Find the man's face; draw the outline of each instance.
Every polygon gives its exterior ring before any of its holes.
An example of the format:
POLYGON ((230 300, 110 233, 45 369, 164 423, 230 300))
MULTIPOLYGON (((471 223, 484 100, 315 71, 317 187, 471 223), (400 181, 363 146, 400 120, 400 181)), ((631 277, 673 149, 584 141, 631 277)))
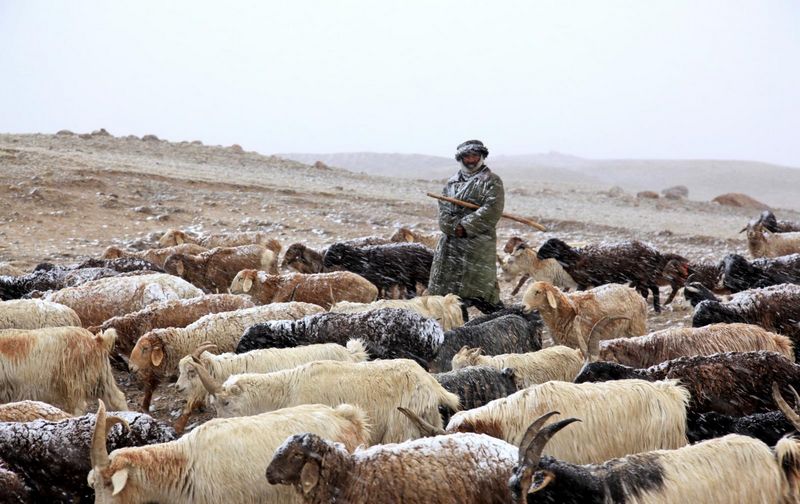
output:
POLYGON ((480 155, 473 153, 469 153, 462 156, 462 161, 466 166, 470 168, 474 168, 480 161, 480 155))

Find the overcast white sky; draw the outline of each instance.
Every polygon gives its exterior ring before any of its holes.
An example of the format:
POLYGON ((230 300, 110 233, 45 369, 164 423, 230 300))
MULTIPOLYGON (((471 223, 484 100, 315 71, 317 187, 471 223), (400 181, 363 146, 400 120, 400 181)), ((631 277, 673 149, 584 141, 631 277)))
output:
POLYGON ((422 153, 450 156, 459 141, 481 137, 495 154, 521 154, 554 150, 590 158, 714 158, 759 160, 800 167, 800 0, 464 1, 198 1, 56 1, 0 0, 0 132, 54 132, 65 127, 78 133, 104 127, 116 135, 152 133, 174 141, 199 139, 210 144, 237 144, 263 153, 368 151, 422 153))

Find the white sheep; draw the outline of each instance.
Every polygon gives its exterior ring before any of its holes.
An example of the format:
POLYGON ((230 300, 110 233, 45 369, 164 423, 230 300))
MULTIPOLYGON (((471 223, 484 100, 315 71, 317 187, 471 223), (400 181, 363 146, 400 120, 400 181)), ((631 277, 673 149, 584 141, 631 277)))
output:
POLYGON ((20 299, 0 302, 0 329, 36 329, 46 327, 75 326, 81 327, 81 321, 77 313, 67 306, 57 303, 36 299, 20 299))
POLYGON ((686 408, 690 393, 675 380, 651 382, 642 380, 620 380, 607 382, 579 384, 555 381, 533 386, 475 409, 459 412, 452 416, 447 427, 447 432, 471 432, 484 433, 518 445, 522 439, 526 428, 533 420, 548 412, 558 411, 566 417, 579 417, 584 421, 549 445, 546 453, 562 460, 579 464, 599 463, 612 458, 650 450, 679 448, 687 444, 686 429, 686 408))
POLYGON ((211 420, 175 441, 144 446, 116 449, 108 455, 105 438, 108 428, 123 421, 115 417, 106 417, 102 402, 98 411, 91 449, 91 471, 88 476, 89 485, 95 489, 95 502, 99 504, 128 504, 150 502, 193 504, 249 504, 257 502, 299 504, 303 501, 291 488, 270 485, 265 478, 265 470, 276 448, 290 435, 309 432, 342 444, 348 451, 366 442, 369 436, 368 419, 359 408, 346 404, 333 408, 317 404, 299 406, 253 416, 211 420))
POLYGON ((317 361, 287 370, 264 374, 241 374, 231 376, 221 385, 210 377, 204 368, 192 363, 211 396, 209 400, 219 416, 243 416, 308 403, 318 403, 332 405, 347 402, 362 407, 370 418, 372 429, 370 444, 398 442, 419 436, 419 429, 398 411, 396 407, 405 407, 417 413, 426 421, 439 428, 443 425, 438 407, 445 406, 457 411, 460 398, 442 387, 435 378, 413 361, 405 359, 393 359, 359 363, 332 361, 317 361))
POLYGON ((554 380, 565 381, 573 381, 580 371, 584 363, 585 357, 581 351, 564 346, 557 345, 539 351, 520 354, 504 354, 492 356, 484 356, 480 348, 472 348, 464 347, 452 358, 452 366, 454 370, 470 366, 488 366, 498 369, 513 368, 513 379, 518 389, 520 389, 554 380))
POLYGON ((241 335, 250 326, 264 321, 295 319, 324 311, 321 307, 307 303, 290 302, 292 303, 278 303, 233 311, 209 314, 183 328, 168 328, 154 329, 139 338, 130 355, 129 368, 136 373, 145 386, 145 393, 142 404, 143 408, 147 410, 153 391, 163 378, 177 374, 179 361, 185 356, 191 354, 198 346, 207 341, 213 343, 222 352, 233 351, 241 335))
POLYGON ((398 308, 412 310, 425 317, 435 319, 442 327, 445 332, 464 325, 460 298, 454 294, 448 294, 444 296, 420 296, 410 299, 387 299, 375 301, 371 303, 357 303, 345 301, 338 302, 330 308, 330 312, 351 313, 370 311, 385 308, 398 308))
POLYGON ((117 387, 109 362, 109 354, 114 342, 113 337, 94 335, 81 327, 55 327, 30 330, 7 329, 0 332, 0 402, 28 400, 40 400, 54 405, 74 414, 84 414, 88 399, 103 398, 116 410, 127 410, 124 393, 117 387))
POLYGON ((773 233, 765 229, 760 221, 748 225, 746 229, 747 231, 748 249, 753 258, 766 257, 777 257, 796 253, 800 253, 800 232, 773 233))
POLYGON ((334 360, 352 362, 363 362, 369 358, 362 341, 353 338, 344 346, 335 343, 315 344, 290 348, 275 348, 255 350, 240 354, 230 353, 215 355, 208 350, 216 350, 216 345, 208 343, 199 346, 192 354, 181 359, 179 363, 179 377, 175 387, 186 399, 186 406, 182 416, 176 423, 176 430, 182 430, 193 410, 206 402, 207 392, 191 362, 195 362, 204 367, 215 381, 222 383, 231 375, 246 373, 267 373, 287 369, 318 360, 334 360))
POLYGON ((553 340, 558 344, 576 348, 583 348, 585 344, 592 327, 603 318, 621 319, 615 320, 611 329, 603 332, 604 339, 620 337, 640 336, 646 333, 647 305, 645 300, 635 289, 618 284, 608 284, 588 290, 565 294, 551 284, 544 282, 536 282, 527 289, 522 302, 528 310, 538 310, 550 330, 553 340))
POLYGON ((544 259, 538 259, 536 250, 524 245, 520 245, 504 258, 499 260, 502 271, 502 277, 504 281, 511 282, 518 276, 523 275, 511 295, 516 295, 523 284, 530 278, 536 281, 542 281, 550 283, 565 291, 570 290, 577 290, 578 285, 556 260, 552 258, 544 259))
POLYGON ((43 300, 59 303, 70 307, 77 313, 84 327, 96 326, 113 317, 140 310, 151 303, 174 299, 182 299, 202 296, 204 292, 182 279, 171 275, 157 274, 109 277, 88 282, 78 286, 65 288, 45 295, 43 300))

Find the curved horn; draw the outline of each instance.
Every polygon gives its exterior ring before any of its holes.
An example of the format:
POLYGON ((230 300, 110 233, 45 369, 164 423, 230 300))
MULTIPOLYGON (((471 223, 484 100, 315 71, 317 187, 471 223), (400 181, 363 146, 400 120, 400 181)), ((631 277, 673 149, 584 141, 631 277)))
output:
POLYGON ((582 420, 575 418, 569 418, 564 420, 551 424, 543 428, 538 432, 525 451, 525 456, 524 460, 528 463, 532 464, 540 459, 541 455, 547 443, 557 432, 574 422, 579 422, 582 420))
POLYGON ((790 407, 781 394, 780 389, 777 383, 773 381, 772 388, 772 392, 773 398, 781 411, 795 428, 795 429, 800 430, 800 415, 790 407))
POLYGON ((197 347, 191 355, 193 360, 198 363, 200 363, 200 358, 203 352, 213 350, 215 351, 219 348, 214 344, 209 341, 205 341, 197 347))
POLYGON ((102 400, 98 400, 98 409, 96 415, 96 420, 92 438, 92 444, 90 450, 90 457, 92 468, 102 468, 107 467, 110 463, 106 442, 107 435, 111 428, 116 424, 121 424, 129 429, 128 423, 124 420, 118 417, 113 416, 106 418, 106 406, 102 400))
POLYGON ((203 385, 206 389, 208 393, 212 395, 216 395, 222 391, 222 387, 211 376, 207 370, 203 365, 192 362, 189 363, 194 366, 203 385))
POLYGON ((413 424, 415 424, 426 437, 446 434, 445 430, 436 427, 427 422, 411 411, 403 407, 397 407, 397 410, 407 417, 413 424))
POLYGON ((554 473, 550 471, 544 471, 544 478, 542 482, 538 485, 529 489, 527 493, 535 493, 543 489, 553 481, 554 481, 556 477, 554 473))
POLYGON ((561 413, 557 411, 551 411, 541 416, 532 423, 527 429, 519 445, 519 460, 520 464, 524 462, 524 454, 526 451, 528 446, 547 420, 551 417, 561 413))

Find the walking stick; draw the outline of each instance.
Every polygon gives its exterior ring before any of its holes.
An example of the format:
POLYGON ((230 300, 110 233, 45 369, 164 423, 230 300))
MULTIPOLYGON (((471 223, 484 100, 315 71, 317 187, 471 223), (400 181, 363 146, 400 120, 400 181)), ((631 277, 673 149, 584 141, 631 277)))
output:
MULTIPOLYGON (((481 208, 480 206, 472 203, 457 199, 439 195, 427 192, 426 195, 430 197, 455 204, 466 208, 475 209, 481 208)), ((517 216, 512 214, 502 213, 502 217, 525 224, 543 232, 547 229, 542 225, 532 220, 517 216)))

